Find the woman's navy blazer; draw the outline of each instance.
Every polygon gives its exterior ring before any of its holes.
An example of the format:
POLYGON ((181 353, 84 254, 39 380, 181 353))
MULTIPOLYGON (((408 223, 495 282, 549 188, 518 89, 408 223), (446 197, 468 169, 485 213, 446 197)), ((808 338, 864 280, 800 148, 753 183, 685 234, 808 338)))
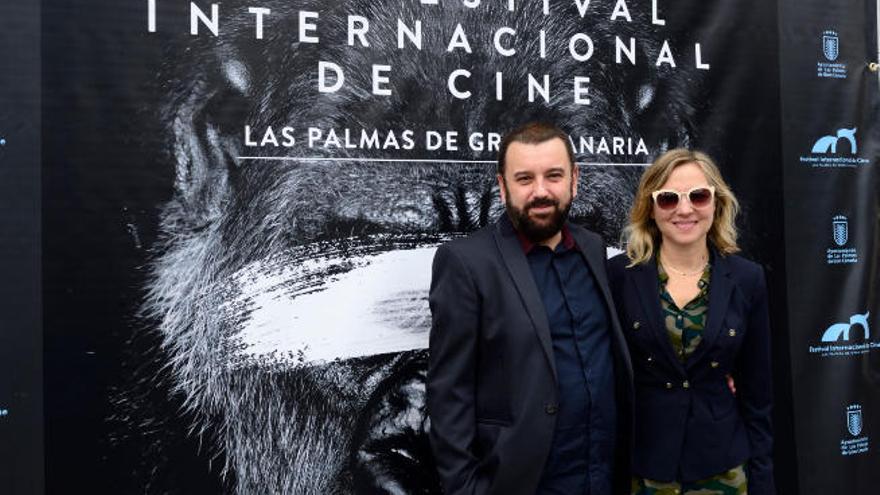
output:
POLYGON ((662 315, 657 267, 654 260, 628 268, 629 261, 624 253, 609 260, 609 280, 620 320, 631 355, 635 382, 635 400, 633 470, 635 476, 658 481, 695 481, 718 474, 745 462, 749 495, 775 494, 772 467, 772 427, 771 423, 772 385, 767 291, 762 267, 737 255, 722 256, 712 250, 708 313, 702 341, 684 364, 675 356, 662 315), (736 396, 728 388, 726 374, 735 378, 736 396))

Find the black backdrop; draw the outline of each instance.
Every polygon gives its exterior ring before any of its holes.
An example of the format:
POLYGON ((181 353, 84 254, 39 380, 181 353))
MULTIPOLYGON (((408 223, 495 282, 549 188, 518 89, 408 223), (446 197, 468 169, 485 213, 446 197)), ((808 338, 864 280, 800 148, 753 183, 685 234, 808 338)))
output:
MULTIPOLYGON (((806 487, 849 486, 852 493, 864 493, 877 481, 867 467, 878 458, 872 441, 867 453, 841 457, 839 441, 868 436, 877 426, 876 352, 828 361, 808 352, 826 326, 864 311, 877 322, 876 276, 877 272, 876 76, 863 68, 877 42, 874 9, 859 6, 753 2, 659 2, 666 26, 651 25, 651 2, 628 2, 636 28, 609 18, 615 4, 594 2, 582 29, 597 38, 595 57, 585 70, 591 81, 592 107, 573 112, 556 104, 526 104, 524 95, 510 96, 503 109, 491 105, 481 128, 462 116, 474 111, 471 103, 450 102, 422 121, 420 129, 503 131, 519 119, 542 117, 560 120, 572 131, 605 129, 608 136, 644 136, 649 155, 595 153, 578 156, 583 170, 600 185, 608 178, 623 201, 639 168, 604 164, 648 162, 666 146, 687 145, 704 149, 717 159, 745 208, 741 220, 744 253, 765 266, 771 290, 775 361, 777 472, 780 493, 808 492, 806 487), (819 137, 856 125, 861 166, 821 170, 801 161, 819 137), (826 248, 834 247, 831 216, 845 214, 860 263, 838 267, 825 264, 826 248), (619 33, 626 40, 632 30, 641 47, 636 69, 610 63, 613 44, 601 44, 595 32, 619 33), (820 39, 827 29, 838 32, 838 61, 846 63, 847 79, 815 77, 817 62, 829 62, 820 39), (615 121, 612 105, 629 92, 635 95, 633 124, 622 130, 615 121), (847 434, 845 410, 848 405, 861 405, 864 435, 847 434), (669 39, 679 67, 654 67, 661 39, 669 39), (699 43, 710 70, 694 69, 693 45, 699 43), (654 100, 641 104, 647 87, 654 100)), ((91 2, 84 6, 44 1, 41 13, 18 11, 16 16, 41 19, 42 111, 42 292, 46 490, 52 493, 84 487, 96 492, 201 493, 243 490, 226 440, 231 416, 187 407, 193 396, 180 389, 168 364, 175 355, 155 316, 144 312, 157 267, 169 249, 174 204, 181 204, 181 162, 174 126, 187 107, 186 94, 194 94, 229 109, 212 128, 222 136, 225 123, 237 127, 230 142, 242 149, 241 123, 267 114, 311 118, 316 126, 328 125, 318 110, 311 114, 274 92, 257 112, 253 93, 243 102, 226 88, 199 93, 197 81, 212 85, 211 67, 229 71, 222 61, 241 60, 252 75, 251 87, 260 86, 260 61, 268 65, 264 79, 293 85, 289 71, 313 72, 313 64, 276 69, 275 63, 290 63, 281 52, 259 53, 259 41, 229 29, 225 15, 269 2, 221 4, 221 36, 190 36, 187 2, 158 2, 158 32, 147 32, 147 3, 91 2)), ((388 54, 394 42, 381 55, 404 58, 392 73, 417 82, 413 87, 394 81, 405 97, 396 107, 373 95, 363 95, 357 121, 384 128, 383 115, 396 111, 412 119, 407 106, 440 97, 446 85, 413 77, 404 55, 388 54)), ((610 244, 616 244, 620 221, 612 207, 600 201, 584 205, 579 221, 602 232, 610 244)), ((378 492, 376 481, 358 476, 366 468, 354 462, 337 471, 336 491, 378 492)), ((453 19, 472 15, 460 5, 413 7, 427 34, 437 7, 453 19)), ((392 379, 418 372, 421 351, 395 352, 392 379)), ((35 266, 15 262, 3 286, 6 292, 37 276, 35 266)), ((418 153, 418 149, 399 158, 492 159, 491 153, 418 153)), ((2 351, 24 357, 35 337, 24 332, 2 351)), ((10 469, 13 491, 28 492, 18 480, 38 478, 37 471, 10 469)), ((268 36, 295 38, 295 24, 267 24, 268 36)), ((0 420, 4 434, 28 409, 8 406, 12 414, 0 420)), ((499 12, 475 10, 487 16, 486 32, 506 23, 499 12)), ((399 483, 414 492, 431 491, 431 478, 399 483)), ((533 53, 521 47, 527 67, 505 67, 507 72, 532 70, 527 62, 544 67, 533 53)), ((334 32, 315 49, 339 57, 334 32)), ((18 109, 2 117, 10 122, 32 122, 33 117, 18 109)), ((12 437, 19 449, 34 449, 39 437, 12 437)), ((308 157, 307 150, 272 150, 262 155, 308 157)), ((6 198, 33 199, 27 188, 11 188, 6 198)), ((491 48, 491 38, 474 36, 475 53, 491 48)), ((313 83, 307 100, 320 107, 332 96, 315 94, 313 83)), ((475 224, 442 232, 428 243, 472 229, 475 224)), ((339 11, 381 18, 340 1, 339 11)), ((4 206, 4 222, 14 222, 24 214, 4 206)), ((577 16, 570 1, 553 18, 577 16)), ((34 44, 32 36, 12 38, 9 46, 34 44)), ((23 381, 11 384, 9 395, 34 385, 23 381)), ((406 444, 411 452, 424 452, 418 437, 406 444)), ((553 99, 569 98, 571 88, 555 90, 553 99)), ((352 157, 343 153, 323 152, 322 158, 352 157)), ((377 183, 372 175, 364 175, 364 188, 377 183)), ((304 233, 293 246, 313 241, 304 233)), ((311 6, 325 17, 332 8, 311 6)), ((22 309, 13 297, 3 301, 22 309)))

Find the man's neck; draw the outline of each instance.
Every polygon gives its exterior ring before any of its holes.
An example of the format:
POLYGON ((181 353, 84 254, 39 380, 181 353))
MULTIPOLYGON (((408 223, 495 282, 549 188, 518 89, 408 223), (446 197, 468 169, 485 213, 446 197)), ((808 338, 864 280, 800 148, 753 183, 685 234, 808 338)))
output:
POLYGON ((540 245, 546 246, 552 250, 555 250, 558 245, 562 239, 562 232, 558 231, 556 234, 549 238, 538 243, 540 245))

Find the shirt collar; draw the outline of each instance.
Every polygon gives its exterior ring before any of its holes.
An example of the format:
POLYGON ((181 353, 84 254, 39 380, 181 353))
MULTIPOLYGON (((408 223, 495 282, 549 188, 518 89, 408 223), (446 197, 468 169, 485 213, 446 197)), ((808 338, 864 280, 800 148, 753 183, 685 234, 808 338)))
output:
MULTIPOLYGON (((567 250, 574 248, 576 243, 567 225, 565 223, 561 229, 562 237, 560 244, 567 250)), ((516 234, 524 253, 528 255, 538 244, 534 243, 518 230, 515 229, 516 234)))

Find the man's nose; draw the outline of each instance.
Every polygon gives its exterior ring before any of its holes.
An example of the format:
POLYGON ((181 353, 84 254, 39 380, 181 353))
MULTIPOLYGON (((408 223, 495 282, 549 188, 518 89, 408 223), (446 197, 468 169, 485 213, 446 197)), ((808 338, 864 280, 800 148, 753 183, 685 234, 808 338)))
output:
POLYGON ((550 195, 547 185, 544 180, 544 179, 539 177, 535 180, 534 185, 533 196, 538 197, 546 197, 550 195))

